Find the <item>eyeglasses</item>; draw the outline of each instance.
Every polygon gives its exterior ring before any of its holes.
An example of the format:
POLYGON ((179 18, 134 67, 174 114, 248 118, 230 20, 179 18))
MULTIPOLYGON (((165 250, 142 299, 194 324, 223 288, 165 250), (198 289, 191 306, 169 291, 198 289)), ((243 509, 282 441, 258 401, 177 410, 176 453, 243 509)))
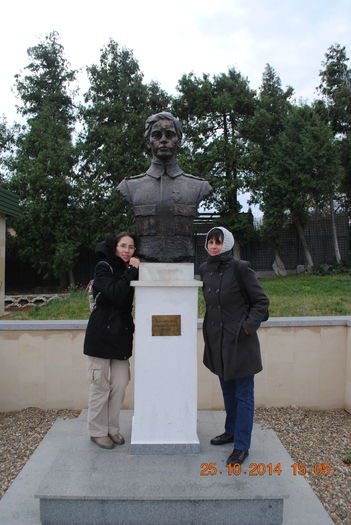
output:
POLYGON ((135 246, 131 245, 123 244, 117 244, 118 247, 122 249, 129 249, 127 250, 133 251, 135 250, 135 246))

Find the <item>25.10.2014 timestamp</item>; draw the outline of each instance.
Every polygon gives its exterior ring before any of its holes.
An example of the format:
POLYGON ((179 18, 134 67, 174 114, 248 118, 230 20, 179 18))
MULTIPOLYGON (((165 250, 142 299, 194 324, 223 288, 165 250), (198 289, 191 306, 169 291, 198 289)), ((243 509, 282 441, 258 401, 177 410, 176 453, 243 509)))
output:
MULTIPOLYGON (((200 476, 212 476, 226 474, 226 473, 230 476, 235 476, 246 475, 253 476, 276 475, 280 476, 283 471, 280 462, 275 465, 271 463, 266 464, 264 463, 250 463, 248 468, 237 463, 233 465, 229 464, 225 466, 224 472, 218 470, 215 461, 210 463, 202 463, 200 466, 200 476)), ((299 475, 301 476, 312 473, 317 476, 331 476, 331 468, 329 463, 316 463, 309 467, 304 463, 295 463, 291 465, 290 464, 291 472, 294 476, 299 475)))

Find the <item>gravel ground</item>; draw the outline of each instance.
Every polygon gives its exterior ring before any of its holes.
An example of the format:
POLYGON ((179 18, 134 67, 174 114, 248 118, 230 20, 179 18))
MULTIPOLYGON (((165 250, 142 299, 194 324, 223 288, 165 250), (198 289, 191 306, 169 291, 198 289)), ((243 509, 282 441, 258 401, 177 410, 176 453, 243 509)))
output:
POLYGON ((282 408, 256 409, 255 421, 261 423, 263 427, 268 427, 274 430, 282 443, 296 463, 304 463, 307 471, 305 477, 320 500, 336 525, 351 525, 351 465, 344 464, 345 452, 351 449, 351 414, 343 410, 333 410, 321 411, 290 407, 282 408), (330 469, 330 476, 325 469, 326 475, 315 475, 314 470, 315 465, 329 463, 330 469))
MULTIPOLYGON (((336 525, 351 525, 351 466, 343 462, 346 451, 351 449, 351 415, 343 410, 319 411, 290 407, 282 408, 256 409, 255 421, 261 423, 264 427, 273 429, 296 463, 304 463, 307 472, 305 476, 336 525), (315 464, 326 464, 330 465, 330 475, 318 475, 313 472, 315 464)), ((3 495, 52 425, 58 417, 68 418, 77 417, 80 412, 72 410, 44 410, 36 408, 28 408, 17 412, 0 413, 0 448, 1 452, 0 483, 0 497, 3 495)))
POLYGON ((44 410, 37 408, 27 408, 19 411, 0 413, 0 498, 2 496, 28 460, 42 440, 57 418, 68 418, 79 417, 80 410, 44 410))

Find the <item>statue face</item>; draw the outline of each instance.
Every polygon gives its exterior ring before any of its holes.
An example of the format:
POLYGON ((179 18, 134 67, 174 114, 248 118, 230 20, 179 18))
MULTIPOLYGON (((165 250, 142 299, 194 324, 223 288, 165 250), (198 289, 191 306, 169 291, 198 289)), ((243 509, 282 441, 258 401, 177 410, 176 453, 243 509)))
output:
POLYGON ((150 147, 152 151, 153 155, 159 159, 164 161, 169 159, 176 154, 178 142, 178 137, 173 122, 166 119, 161 119, 153 124, 150 135, 150 147))

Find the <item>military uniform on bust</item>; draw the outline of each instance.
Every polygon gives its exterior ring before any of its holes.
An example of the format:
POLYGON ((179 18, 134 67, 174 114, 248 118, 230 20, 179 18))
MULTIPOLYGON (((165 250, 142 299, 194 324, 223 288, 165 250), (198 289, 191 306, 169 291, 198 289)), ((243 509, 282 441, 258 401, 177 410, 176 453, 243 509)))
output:
POLYGON ((210 194, 212 188, 206 180, 184 173, 177 163, 176 154, 182 138, 181 124, 174 116, 166 112, 161 112, 148 118, 145 127, 145 135, 153 154, 152 163, 146 173, 126 178, 116 187, 126 200, 132 204, 136 220, 136 226, 138 241, 139 257, 145 261, 168 262, 193 262, 194 253, 193 230, 193 221, 196 216, 199 203, 210 194))
POLYGON ((193 261, 193 221, 196 216, 198 204, 211 192, 211 187, 208 182, 200 178, 184 173, 174 158, 171 162, 163 163, 155 159, 146 173, 125 179, 119 184, 118 189, 125 199, 132 204, 136 220, 136 226, 138 238, 139 255, 142 260, 163 262, 193 261))

